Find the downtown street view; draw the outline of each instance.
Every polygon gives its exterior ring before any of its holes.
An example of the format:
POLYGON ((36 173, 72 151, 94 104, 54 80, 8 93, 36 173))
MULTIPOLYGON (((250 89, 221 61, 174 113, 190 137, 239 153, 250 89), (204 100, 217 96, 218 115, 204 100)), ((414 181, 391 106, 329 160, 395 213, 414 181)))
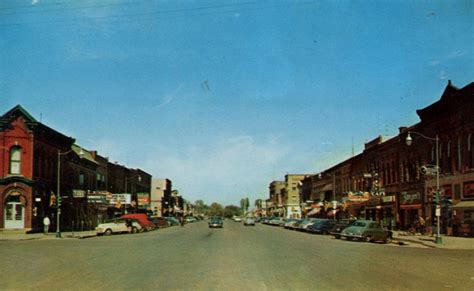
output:
POLYGON ((386 1, 358 2, 310 1, 129 1, 9 0, 0 2, 0 290, 464 290, 474 290, 474 53, 474 6, 472 1, 386 1))

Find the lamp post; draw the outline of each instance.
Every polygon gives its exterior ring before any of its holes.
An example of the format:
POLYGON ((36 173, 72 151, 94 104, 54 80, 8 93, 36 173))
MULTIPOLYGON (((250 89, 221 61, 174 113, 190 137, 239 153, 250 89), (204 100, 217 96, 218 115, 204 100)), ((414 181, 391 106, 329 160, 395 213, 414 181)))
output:
MULTIPOLYGON (((56 218, 56 238, 61 238, 60 225, 60 219, 61 211, 60 207, 61 203, 60 182, 61 172, 61 156, 69 153, 73 151, 73 149, 70 150, 65 152, 60 152, 62 151, 58 150, 58 154, 57 175, 57 190, 56 209, 57 213, 56 218)), ((79 154, 81 160, 84 156, 84 152, 82 148, 81 147, 79 154)))
POLYGON ((439 195, 439 183, 440 185, 439 178, 439 171, 440 173, 439 164, 439 138, 437 134, 434 138, 426 136, 420 133, 412 131, 408 131, 408 133, 406 139, 406 143, 409 147, 412 144, 413 140, 410 134, 411 133, 418 135, 426 139, 431 141, 435 141, 435 148, 436 152, 435 156, 436 162, 435 168, 436 168, 436 207, 437 227, 436 240, 436 244, 442 244, 442 238, 440 234, 440 223, 441 209, 439 195))

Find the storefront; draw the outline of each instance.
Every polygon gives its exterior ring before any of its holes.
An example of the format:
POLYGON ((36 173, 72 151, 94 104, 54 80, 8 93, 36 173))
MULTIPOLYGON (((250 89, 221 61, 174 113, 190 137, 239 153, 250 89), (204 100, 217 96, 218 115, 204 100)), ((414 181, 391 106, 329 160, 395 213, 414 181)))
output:
POLYGON ((408 191, 406 192, 401 192, 400 199, 400 205, 399 210, 400 208, 399 217, 400 229, 406 230, 412 227, 417 222, 417 218, 423 215, 422 210, 422 206, 421 193, 414 191, 408 191))
POLYGON ((463 236, 468 237, 474 237, 474 200, 470 200, 466 201, 461 201, 455 205, 452 206, 453 218, 453 235, 463 236))

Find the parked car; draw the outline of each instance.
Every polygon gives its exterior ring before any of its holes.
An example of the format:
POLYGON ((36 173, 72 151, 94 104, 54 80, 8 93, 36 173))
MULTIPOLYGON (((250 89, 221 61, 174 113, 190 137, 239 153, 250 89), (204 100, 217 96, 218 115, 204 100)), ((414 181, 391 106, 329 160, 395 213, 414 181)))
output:
POLYGON ((192 216, 188 216, 185 218, 185 222, 187 223, 191 223, 196 222, 199 220, 192 216))
POLYGON ((286 219, 286 221, 284 225, 285 228, 288 229, 294 229, 295 225, 301 223, 302 219, 290 218, 288 219, 286 219))
POLYGON ((142 230, 142 228, 138 221, 134 219, 117 218, 107 222, 99 224, 96 228, 96 233, 98 236, 105 235, 109 235, 121 233, 136 233, 142 230))
POLYGON ((309 226, 315 223, 321 219, 315 218, 307 218, 303 219, 299 224, 297 230, 306 231, 309 226))
POLYGON ((248 225, 255 226, 255 222, 254 218, 248 217, 243 220, 244 226, 250 226, 248 225))
POLYGON ((331 219, 319 219, 321 220, 317 220, 314 224, 308 226, 307 231, 307 232, 321 234, 329 234, 329 232, 336 223, 336 221, 331 219))
POLYGON ((170 222, 165 218, 161 217, 149 217, 148 219, 154 224, 156 228, 163 228, 168 227, 170 226, 170 222))
POLYGON ((277 226, 283 226, 285 223, 285 219, 281 217, 276 217, 272 219, 271 219, 268 224, 270 225, 277 226))
POLYGON ((338 221, 337 222, 331 229, 329 233, 335 237, 336 239, 340 239, 342 230, 349 226, 355 221, 357 221, 354 219, 342 219, 338 221))
POLYGON ((390 242, 392 237, 392 232, 385 229, 381 226, 379 222, 368 220, 357 220, 348 227, 344 229, 341 233, 341 237, 345 238, 348 240, 359 240, 368 242, 377 241, 382 241, 386 243, 390 242))
POLYGON ((208 222, 209 228, 223 228, 223 220, 219 217, 212 217, 209 222, 209 224, 208 222))
POLYGON ((131 214, 125 214, 120 217, 123 218, 127 218, 136 219, 141 226, 147 231, 153 230, 155 227, 154 223, 149 220, 147 215, 143 213, 135 213, 131 214))
POLYGON ((178 219, 174 217, 164 217, 170 224, 170 226, 176 226, 180 225, 180 223, 178 219))

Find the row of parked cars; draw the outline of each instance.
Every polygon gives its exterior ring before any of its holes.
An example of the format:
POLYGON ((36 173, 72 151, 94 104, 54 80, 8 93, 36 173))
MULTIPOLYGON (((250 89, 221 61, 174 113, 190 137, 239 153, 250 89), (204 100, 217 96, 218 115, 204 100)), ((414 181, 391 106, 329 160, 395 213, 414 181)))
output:
POLYGON ((136 233, 178 225, 180 225, 180 221, 174 217, 150 217, 143 213, 136 213, 132 214, 126 214, 121 216, 117 218, 112 219, 104 223, 99 224, 96 228, 96 233, 98 236, 105 235, 110 235, 120 233, 136 233))
POLYGON ((310 233, 332 235, 337 239, 342 238, 349 240, 357 240, 370 242, 375 241, 387 243, 391 241, 392 237, 392 232, 382 227, 379 222, 368 220, 342 219, 340 220, 313 218, 295 219, 293 218, 272 217, 263 219, 262 223, 270 225, 279 226, 289 229, 302 231, 310 233))

